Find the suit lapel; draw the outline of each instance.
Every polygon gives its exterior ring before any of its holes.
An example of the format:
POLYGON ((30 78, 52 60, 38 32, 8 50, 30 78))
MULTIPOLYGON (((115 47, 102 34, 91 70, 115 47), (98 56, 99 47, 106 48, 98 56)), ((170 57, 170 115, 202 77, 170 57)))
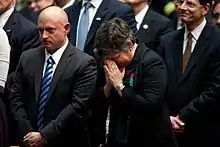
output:
POLYGON ((72 7, 71 14, 70 13, 69 17, 71 24, 72 28, 71 26, 71 29, 69 36, 71 37, 69 37, 71 42, 72 42, 73 45, 76 45, 76 41, 77 29, 79 17, 82 5, 82 1, 78 1, 74 3, 72 7))
POLYGON ((152 29, 148 26, 153 26, 153 22, 155 21, 155 18, 153 18, 153 15, 151 10, 149 9, 144 18, 140 26, 138 33, 138 37, 139 37, 141 38, 139 39, 144 38, 145 43, 148 43, 150 39, 150 35, 149 32, 150 34, 150 29, 152 29))
POLYGON ((176 36, 173 40, 171 44, 172 50, 173 64, 174 70, 176 74, 175 77, 176 75, 176 79, 178 82, 180 78, 182 73, 182 57, 183 47, 184 33, 184 29, 180 29, 182 30, 179 30, 176 36))
POLYGON ((66 68, 71 60, 71 56, 74 52, 74 50, 73 46, 69 43, 62 56, 61 57, 59 62, 54 73, 51 85, 48 96, 50 100, 52 94, 55 89, 58 82, 62 74, 65 72, 66 68))
POLYGON ((89 43, 91 41, 100 25, 103 21, 104 18, 102 17, 107 13, 108 7, 109 3, 108 5, 109 0, 103 0, 103 1, 100 5, 93 19, 91 26, 87 35, 86 43, 85 44, 85 48, 84 48, 86 52, 87 47, 86 47, 89 43))
POLYGON ((209 45, 209 39, 212 32, 211 32, 209 28, 208 21, 207 23, 199 38, 200 39, 198 39, 192 54, 191 55, 191 56, 185 71, 184 74, 183 74, 180 82, 182 82, 190 73, 198 60, 205 51, 206 50, 208 45, 209 45))
POLYGON ((35 90, 36 100, 38 100, 40 92, 42 78, 44 65, 45 61, 45 50, 42 48, 41 48, 38 53, 36 57, 35 72, 35 90))
POLYGON ((16 25, 16 13, 18 12, 14 11, 13 12, 11 15, 3 28, 7 34, 8 38, 12 38, 10 37, 11 35, 11 33, 14 29, 16 25))

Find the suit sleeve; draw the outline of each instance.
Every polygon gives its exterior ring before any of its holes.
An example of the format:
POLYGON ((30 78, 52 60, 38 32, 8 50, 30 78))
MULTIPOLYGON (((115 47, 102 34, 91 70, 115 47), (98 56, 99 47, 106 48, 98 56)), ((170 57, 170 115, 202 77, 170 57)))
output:
MULTIPOLYGON (((170 32, 174 31, 173 24, 173 22, 169 20, 164 22, 164 26, 161 28, 156 36, 155 42, 153 48, 151 49, 155 49, 153 50, 157 51, 157 49, 160 44, 160 37, 170 32)), ((159 51, 158 53, 160 53, 159 51)))
MULTIPOLYGON (((18 38, 18 44, 15 44, 15 47, 19 49, 17 50, 20 50, 20 55, 23 51, 27 51, 25 50, 36 48, 40 46, 41 45, 41 41, 39 33, 37 27, 34 26, 30 27, 30 28, 26 30, 26 32, 19 37, 21 37, 20 41, 18 38)), ((13 71, 8 75, 7 84, 7 89, 10 90, 13 83, 13 80, 15 75, 15 71, 13 71)))
MULTIPOLYGON (((206 71, 205 75, 208 76, 206 86, 202 93, 197 97, 195 98, 187 105, 182 109, 180 111, 179 116, 182 121, 186 122, 190 119, 201 113, 212 110, 219 109, 220 103, 219 99, 220 89, 220 59, 219 61, 220 52, 219 50, 220 46, 218 46, 216 50, 218 51, 216 52, 214 52, 213 56, 210 57, 210 62, 208 62, 206 71)), ((205 79, 200 79, 203 80, 205 79)))
POLYGON ((22 89, 24 88, 22 83, 23 83, 22 81, 24 77, 23 76, 23 72, 22 61, 24 56, 23 53, 20 59, 19 63, 16 70, 15 75, 14 81, 12 86, 10 95, 9 99, 10 103, 10 107, 13 117, 13 118, 15 121, 16 122, 19 133, 19 135, 21 138, 23 137, 29 132, 33 131, 33 127, 32 127, 29 119, 24 107, 24 102, 21 97, 22 89))
POLYGON ((90 98, 95 86, 97 69, 96 64, 96 60, 92 59, 88 61, 86 59, 85 64, 81 70, 77 73, 76 80, 74 80, 74 85, 72 95, 72 102, 63 109, 55 120, 53 120, 46 126, 41 130, 40 131, 42 135, 48 143, 53 140, 53 138, 57 137, 62 131, 68 129, 68 126, 75 127, 76 127, 81 124, 84 123, 83 121, 86 117, 88 114, 88 105, 90 98))
MULTIPOLYGON (((163 62, 160 58, 153 58, 150 60, 148 60, 148 63, 143 64, 143 70, 137 72, 142 72, 142 79, 139 81, 143 81, 142 85, 142 89, 136 90, 132 87, 125 87, 122 91, 123 99, 123 103, 131 108, 135 108, 143 110, 143 112, 148 112, 157 111, 163 102, 164 95, 166 87, 166 69, 163 62)), ((139 78, 141 77, 136 77, 139 78)))
POLYGON ((160 58, 161 56, 163 60, 164 58, 164 49, 165 49, 163 44, 164 40, 163 42, 164 39, 163 38, 165 37, 161 36, 160 36, 158 40, 160 40, 158 42, 158 46, 157 46, 155 51, 156 51, 159 56, 160 54, 160 58))
POLYGON ((173 23, 170 19, 165 25, 162 30, 160 34, 158 35, 160 36, 165 35, 165 34, 170 32, 173 31, 174 31, 173 23))

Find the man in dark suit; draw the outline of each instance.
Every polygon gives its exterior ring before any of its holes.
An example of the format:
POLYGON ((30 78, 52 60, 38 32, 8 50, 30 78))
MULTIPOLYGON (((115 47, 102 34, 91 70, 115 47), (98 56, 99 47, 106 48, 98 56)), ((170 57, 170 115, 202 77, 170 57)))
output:
MULTIPOLYGON (((4 94, 4 99, 6 106, 7 110, 8 108, 8 97, 11 86, 14 78, 14 74, 20 57, 23 51, 41 46, 41 42, 38 30, 36 26, 17 12, 14 7, 14 0, 1 0, 0 3, 0 27, 4 29, 7 34, 11 48, 10 56, 10 60, 8 77, 4 94)), ((10 135, 12 139, 13 140, 15 134, 13 127, 13 122, 11 122, 10 125, 10 135)))
POLYGON ((9 41, 11 48, 10 62, 9 73, 9 79, 13 79, 12 73, 14 72, 18 63, 20 56, 22 52, 28 49, 39 47, 41 43, 37 27, 14 10, 14 5, 13 0, 5 0, 0 2, 0 19, 0 27, 2 27, 8 35, 9 41))
POLYGON ((167 18, 164 16, 154 11, 150 8, 149 7, 149 0, 125 0, 123 1, 129 4, 130 4, 133 9, 135 14, 135 18, 137 22, 137 27, 138 31, 137 35, 139 40, 144 43, 145 43, 147 47, 154 50, 158 45, 159 37, 169 32, 174 30, 173 26, 172 21, 167 18))
POLYGON ((220 123, 219 119, 220 111, 219 107, 220 101, 219 102, 220 70, 220 62, 219 58, 220 54, 220 44, 219 40, 220 34, 218 28, 206 21, 205 16, 208 12, 211 4, 211 0, 179 0, 177 3, 181 21, 187 25, 184 28, 166 35, 161 38, 161 44, 158 51, 165 61, 168 71, 168 88, 166 98, 169 103, 169 107, 171 112, 171 120, 173 128, 176 133, 178 141, 180 147, 187 147, 204 146, 215 147, 220 145, 220 141, 218 137, 220 134, 220 123))
POLYGON ((119 17, 125 20, 133 30, 136 30, 136 24, 134 14, 131 8, 126 4, 121 3, 117 0, 89 0, 91 1, 81 0, 83 1, 78 1, 73 5, 66 9, 70 22, 71 26, 71 30, 69 34, 69 38, 73 45, 75 45, 82 50, 87 53, 93 56, 94 56, 94 38, 95 34, 101 23, 105 21, 115 17, 119 17), (87 14, 88 16, 89 14, 89 21, 90 19, 89 23, 88 20, 81 18, 85 18, 87 14), (88 4, 91 5, 88 7, 84 7, 88 4), (81 36, 81 34, 85 34, 85 36, 81 36), (86 14, 84 9, 85 10, 88 10, 86 14), (82 32, 82 30, 84 30, 87 32, 82 32))
POLYGON ((167 81, 166 77, 167 77, 166 69, 162 59, 153 51, 148 48, 142 43, 136 44, 135 42, 135 38, 132 31, 126 23, 121 19, 117 18, 106 22, 98 29, 96 37, 96 42, 95 46, 100 56, 103 56, 106 80, 106 84, 100 90, 100 99, 96 104, 103 116, 106 116, 109 107, 110 111, 110 120, 107 144, 108 147, 148 147, 175 147, 176 145, 172 133, 172 129, 169 117, 168 109, 164 101, 164 94, 166 90, 167 81), (110 38, 117 38, 113 40, 110 38))
POLYGON ((21 57, 17 70, 14 84, 13 84, 10 97, 11 109, 14 115, 14 119, 18 128, 20 139, 28 146, 43 146, 56 147, 67 146, 90 147, 90 143, 88 133, 88 104, 90 96, 95 86, 96 78, 96 62, 94 58, 84 53, 71 45, 67 39, 67 35, 70 29, 70 25, 66 14, 60 7, 51 6, 42 11, 39 17, 39 26, 40 32, 44 45, 44 47, 26 51, 21 57))

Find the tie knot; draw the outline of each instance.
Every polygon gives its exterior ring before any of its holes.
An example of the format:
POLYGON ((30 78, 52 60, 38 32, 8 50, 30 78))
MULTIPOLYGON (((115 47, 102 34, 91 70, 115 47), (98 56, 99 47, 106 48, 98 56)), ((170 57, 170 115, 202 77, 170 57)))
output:
POLYGON ((53 64, 52 65, 56 63, 54 61, 51 55, 47 60, 48 65, 49 64, 53 64))
POLYGON ((191 32, 189 32, 188 35, 188 39, 192 39, 193 36, 191 32))
POLYGON ((85 9, 88 9, 92 6, 94 6, 90 3, 92 2, 87 1, 84 5, 85 9))

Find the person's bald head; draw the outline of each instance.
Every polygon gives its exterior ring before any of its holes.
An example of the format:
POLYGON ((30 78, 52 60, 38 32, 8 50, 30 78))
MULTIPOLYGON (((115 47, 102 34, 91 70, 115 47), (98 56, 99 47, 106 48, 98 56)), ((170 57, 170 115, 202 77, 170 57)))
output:
POLYGON ((43 19, 47 19, 49 21, 51 20, 64 23, 69 23, 68 20, 68 19, 67 15, 65 11, 59 7, 55 6, 51 6, 47 8, 42 11, 39 16, 39 20, 43 19))
POLYGON ((67 15, 64 10, 56 6, 50 6, 42 11, 39 16, 38 20, 38 24, 41 36, 45 46, 47 50, 51 53, 55 52, 55 51, 61 47, 62 47, 66 40, 68 34, 70 30, 70 24, 69 24, 67 15))

